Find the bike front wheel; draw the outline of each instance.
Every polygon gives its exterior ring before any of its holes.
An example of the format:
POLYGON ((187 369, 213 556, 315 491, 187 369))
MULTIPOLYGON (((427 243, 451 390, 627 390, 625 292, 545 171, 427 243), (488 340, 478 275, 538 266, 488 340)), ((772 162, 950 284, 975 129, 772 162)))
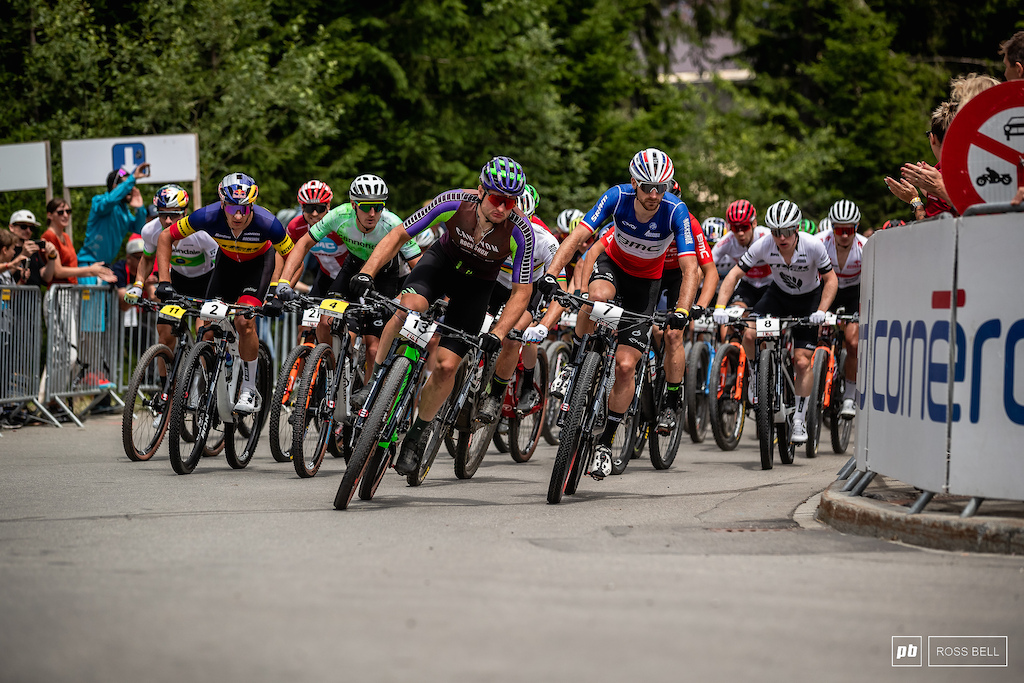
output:
POLYGON ((170 463, 177 474, 191 474, 204 452, 209 438, 219 422, 216 399, 207 400, 213 390, 213 374, 218 361, 213 342, 201 341, 195 344, 184 361, 183 371, 176 383, 170 421, 168 446, 170 463), (182 438, 185 431, 190 439, 182 438))
POLYGON ((832 384, 832 393, 830 401, 831 420, 830 427, 831 444, 834 452, 838 454, 844 454, 848 448, 853 429, 854 418, 842 418, 839 414, 845 394, 845 367, 847 355, 846 349, 844 347, 837 356, 835 369, 832 384))
POLYGON ((301 478, 309 478, 316 475, 323 461, 331 435, 333 422, 325 412, 328 401, 328 379, 336 366, 331 345, 319 344, 308 357, 295 396, 295 408, 292 418, 292 440, 289 450, 296 473, 301 478))
MULTIPOLYGON (((546 399, 542 432, 545 440, 549 445, 558 445, 560 429, 557 425, 562 399, 554 399, 547 395, 549 387, 545 384, 544 393, 546 399)), ((547 361, 549 379, 557 378, 563 369, 570 361, 570 347, 565 342, 554 342, 548 346, 545 354, 547 361)))
POLYGON ((560 503, 564 494, 573 494, 576 489, 575 473, 581 474, 586 465, 582 460, 589 451, 588 445, 592 438, 592 434, 583 430, 585 412, 591 408, 597 391, 597 373, 600 363, 600 358, 596 352, 588 352, 577 375, 569 402, 570 408, 560 436, 560 441, 549 482, 547 501, 550 505, 560 503), (573 480, 570 492, 570 480, 573 480))
POLYGON ((709 419, 709 399, 708 376, 710 357, 709 347, 706 343, 700 342, 693 345, 687 358, 684 383, 686 406, 685 414, 687 430, 693 443, 701 443, 705 440, 709 419))
POLYGON ((547 399, 548 367, 547 359, 544 354, 538 353, 534 374, 534 386, 540 397, 538 404, 522 415, 517 411, 509 420, 509 437, 512 459, 518 463, 527 462, 533 455, 540 441, 545 421, 547 399))
POLYGON ((234 414, 235 423, 225 428, 224 450, 227 462, 234 469, 244 469, 251 461, 259 442, 270 404, 266 399, 272 390, 270 372, 271 365, 269 348, 261 341, 259 345, 257 361, 257 372, 255 387, 262 400, 258 411, 250 414, 234 414), (241 439, 237 442, 234 437, 236 430, 241 439))
POLYGON ((817 454, 822 424, 824 395, 828 369, 828 350, 824 348, 819 348, 814 351, 812 366, 812 380, 811 393, 808 399, 806 426, 808 438, 805 448, 805 454, 807 458, 814 458, 817 454))
POLYGON ((157 344, 148 348, 139 360, 125 395, 125 402, 122 418, 122 440, 126 455, 131 461, 147 461, 156 453, 166 432, 171 410, 171 398, 173 394, 173 378, 166 394, 163 389, 167 383, 167 375, 173 363, 173 354, 166 345, 157 344))
POLYGON ((296 393, 300 384, 305 361, 312 348, 306 344, 300 344, 291 350, 282 365, 277 381, 271 405, 268 425, 271 454, 276 462, 287 462, 291 460, 291 452, 293 431, 291 421, 295 403, 296 393))
POLYGON ((757 404, 756 409, 756 421, 759 444, 761 466, 763 470, 773 469, 773 454, 776 438, 774 416, 774 408, 775 368, 773 356, 773 352, 765 350, 760 353, 756 383, 757 404))
POLYGON ((709 420, 716 444, 724 451, 731 451, 737 447, 743 432, 746 414, 745 399, 745 383, 749 378, 741 379, 741 371, 746 371, 741 365, 744 361, 741 357, 741 348, 737 344, 725 343, 718 348, 711 372, 712 383, 709 389, 709 420))

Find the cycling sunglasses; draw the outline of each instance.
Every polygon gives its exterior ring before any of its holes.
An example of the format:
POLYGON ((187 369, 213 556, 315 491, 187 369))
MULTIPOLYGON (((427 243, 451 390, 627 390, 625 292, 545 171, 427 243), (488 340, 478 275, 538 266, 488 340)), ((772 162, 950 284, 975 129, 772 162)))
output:
POLYGON ((367 213, 373 211, 379 214, 383 212, 385 208, 385 202, 381 201, 364 201, 362 202, 356 202, 356 207, 360 210, 367 213))
POLYGON ((729 227, 731 231, 739 233, 748 231, 752 229, 752 224, 748 223, 729 223, 729 227))
POLYGON ((516 198, 507 196, 489 193, 485 196, 487 196, 496 207, 503 207, 507 209, 512 209, 516 204, 516 198))
POLYGON ((185 210, 179 210, 177 211, 157 211, 159 218, 167 218, 178 219, 185 215, 185 210))
POLYGON ((856 227, 852 226, 844 227, 833 226, 833 230, 836 235, 852 235, 856 233, 856 227))
POLYGON ((307 213, 311 213, 322 214, 326 212, 328 205, 325 203, 309 203, 301 205, 303 212, 307 213))
POLYGON ((795 228, 772 228, 770 229, 773 236, 782 237, 789 237, 795 234, 799 230, 795 228))
POLYGON ((252 210, 252 205, 240 205, 221 203, 226 214, 232 215, 236 215, 240 214, 247 217, 252 210))
POLYGON ((658 183, 650 182, 639 182, 638 186, 643 192, 648 194, 656 192, 660 194, 666 193, 672 186, 671 182, 662 182, 658 183))

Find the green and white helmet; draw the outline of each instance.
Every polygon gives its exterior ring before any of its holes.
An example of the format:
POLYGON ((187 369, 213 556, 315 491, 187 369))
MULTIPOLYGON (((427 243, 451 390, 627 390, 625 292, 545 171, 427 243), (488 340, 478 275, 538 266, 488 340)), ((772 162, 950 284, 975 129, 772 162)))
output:
POLYGON ((534 187, 530 184, 526 184, 524 189, 523 194, 519 195, 516 200, 517 206, 527 218, 532 217, 536 212, 539 202, 539 195, 534 187))

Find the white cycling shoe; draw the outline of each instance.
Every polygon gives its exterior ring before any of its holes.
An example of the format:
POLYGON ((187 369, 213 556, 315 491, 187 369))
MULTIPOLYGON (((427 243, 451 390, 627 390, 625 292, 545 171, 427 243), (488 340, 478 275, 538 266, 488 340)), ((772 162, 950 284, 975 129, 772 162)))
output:
POLYGON ((841 418, 854 418, 856 415, 856 408, 855 399, 849 398, 844 400, 839 414, 841 418))
POLYGON ((612 470, 611 448, 608 445, 598 444, 595 449, 594 458, 590 467, 589 475, 593 478, 599 481, 610 475, 612 470))
POLYGON ((790 441, 795 444, 805 444, 808 439, 808 434, 804 421, 798 418, 794 418, 793 425, 793 432, 790 441))
POLYGON ((234 407, 234 411, 241 414, 251 414, 259 411, 262 403, 259 393, 253 388, 246 388, 242 390, 239 398, 234 407))

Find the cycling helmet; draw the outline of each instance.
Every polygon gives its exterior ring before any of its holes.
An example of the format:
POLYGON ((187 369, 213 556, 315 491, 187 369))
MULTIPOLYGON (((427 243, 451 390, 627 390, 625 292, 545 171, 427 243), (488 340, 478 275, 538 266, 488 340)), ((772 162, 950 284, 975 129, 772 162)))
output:
POLYGON ((726 229, 725 220, 719 217, 709 217, 702 222, 702 229, 706 238, 712 242, 717 242, 724 234, 726 229))
POLYGON ((536 190, 532 185, 526 184, 524 191, 517 199, 517 207, 529 218, 535 214, 539 200, 539 195, 536 190))
POLYGON ((756 210, 749 201, 741 199, 731 203, 728 208, 726 214, 726 220, 732 224, 751 225, 756 218, 756 210))
POLYGON ((860 212, 856 204, 849 200, 841 199, 830 208, 828 216, 833 224, 859 224, 861 216, 860 212))
POLYGON ((828 217, 824 217, 818 224, 818 233, 824 233, 833 229, 832 222, 828 217))
POLYGON ((886 220, 879 229, 882 230, 898 227, 906 225, 906 223, 904 220, 897 218, 886 220))
POLYGON ((584 216, 583 212, 576 209, 565 209, 558 214, 556 221, 558 231, 563 234, 568 234, 577 226, 584 216))
POLYGON ((797 229, 800 225, 802 219, 802 215, 798 206, 794 203, 788 200, 780 200, 769 207, 765 215, 765 222, 768 228, 773 230, 784 229, 797 229))
POLYGON ((508 157, 500 156, 493 158, 482 167, 479 180, 484 189, 490 192, 512 197, 518 197, 523 194, 526 184, 525 172, 519 163, 508 157))
POLYGON ((638 182, 651 182, 655 183, 666 182, 673 180, 674 172, 674 166, 667 154, 655 148, 647 148, 636 153, 629 164, 630 175, 638 182))
POLYGON ((817 227, 814 221, 805 218, 801 220, 799 226, 799 230, 813 235, 817 232, 817 227))
POLYGON ((383 179, 378 176, 371 174, 364 174, 355 178, 352 182, 349 189, 349 196, 352 201, 387 201, 389 194, 388 187, 383 179))
POLYGON ((254 204, 260 190, 252 177, 242 173, 230 173, 224 177, 218 186, 218 196, 224 203, 243 206, 254 204))
POLYGON ((158 210, 169 210, 179 209, 183 210, 187 209, 189 201, 189 196, 186 190, 177 184, 168 184, 163 186, 159 189, 154 197, 153 203, 158 210))
POLYGON ((297 199, 300 204, 316 204, 320 203, 325 204, 330 202, 333 197, 333 193, 330 187, 322 181, 318 180, 310 180, 303 184, 300 188, 297 194, 297 199))
POLYGON ((673 179, 672 183, 672 187, 670 190, 671 193, 678 197, 682 196, 681 195, 681 187, 677 181, 673 179))

